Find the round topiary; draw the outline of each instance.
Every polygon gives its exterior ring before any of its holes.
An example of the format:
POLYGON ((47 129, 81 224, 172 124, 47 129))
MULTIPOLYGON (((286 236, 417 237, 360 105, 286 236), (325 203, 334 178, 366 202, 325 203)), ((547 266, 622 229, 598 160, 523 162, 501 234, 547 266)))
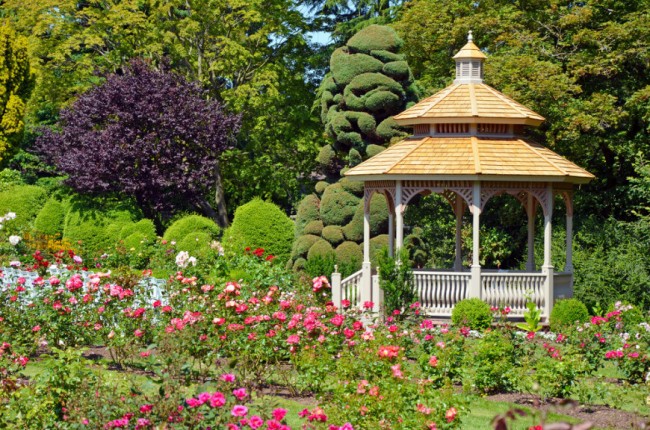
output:
POLYGON ((386 148, 380 145, 371 144, 367 146, 366 151, 367 157, 369 158, 373 157, 378 154, 385 150, 386 148))
POLYGON ((320 236, 323 230, 324 226, 323 227, 323 222, 319 220, 315 220, 308 223, 305 227, 303 233, 307 235, 315 235, 320 236))
POLYGON ((348 178, 344 178, 339 182, 344 190, 357 196, 362 197, 364 193, 364 182, 360 181, 353 181, 348 178))
POLYGON ((298 272, 304 270, 306 264, 306 260, 303 258, 299 258, 293 263, 292 268, 294 272, 298 272))
POLYGON ((51 196, 39 212, 34 221, 34 229, 36 233, 54 236, 63 234, 63 227, 65 216, 67 209, 66 205, 57 198, 51 196))
POLYGON ((310 248, 317 242, 322 239, 319 236, 307 234, 297 238, 293 245, 291 257, 295 259, 306 256, 310 248))
POLYGON ((359 264, 363 261, 363 253, 362 248, 359 244, 350 241, 346 241, 339 245, 335 250, 336 256, 336 260, 338 264, 350 264, 354 263, 359 264))
POLYGON ((379 60, 369 55, 360 53, 356 54, 350 54, 347 47, 341 47, 334 51, 330 60, 330 69, 335 82, 339 85, 346 85, 351 82, 354 77, 360 74, 374 72, 380 72, 383 68, 384 64, 379 60))
POLYGON ((174 241, 178 242, 185 237, 189 233, 202 231, 208 233, 213 239, 218 237, 221 232, 221 230, 217 224, 212 220, 203 216, 197 215, 190 215, 180 218, 169 226, 163 235, 163 239, 169 242, 174 241))
POLYGON ((105 234, 110 238, 116 241, 120 238, 120 234, 122 230, 125 226, 134 224, 136 224, 130 221, 118 220, 113 222, 105 227, 105 234))
POLYGON ((140 232, 135 232, 123 239, 123 243, 125 248, 130 251, 137 252, 141 251, 151 244, 150 239, 144 234, 140 232))
POLYGON ((394 29, 390 27, 379 25, 371 25, 361 30, 351 37, 347 43, 350 48, 358 52, 363 52, 370 53, 375 50, 383 50, 393 52, 398 51, 403 44, 403 40, 399 37, 394 29))
POLYGON ((257 198, 237 208, 232 224, 224 241, 226 246, 232 251, 241 251, 247 247, 256 248, 262 248, 268 253, 284 261, 290 257, 294 233, 294 223, 279 207, 272 203, 257 198))
POLYGON ((321 201, 315 194, 311 194, 304 197, 300 203, 297 210, 294 233, 296 237, 302 235, 306 224, 312 221, 320 219, 320 207, 321 201))
POLYGON ((120 239, 124 239, 129 236, 136 232, 140 233, 145 237, 151 241, 156 237, 156 231, 155 226, 152 220, 144 218, 135 223, 130 223, 126 225, 121 229, 120 234, 120 239))
POLYGON ((333 184, 328 187, 323 194, 320 210, 320 215, 325 225, 345 225, 352 219, 359 203, 359 198, 344 190, 340 184, 333 184))
POLYGON ((556 302, 551 312, 549 321, 550 323, 550 329, 555 332, 558 332, 577 323, 582 323, 588 321, 589 317, 589 313, 584 303, 576 299, 564 299, 556 302))
POLYGON ((16 218, 10 221, 6 228, 21 230, 28 230, 29 225, 36 217, 47 200, 47 192, 43 188, 31 185, 17 185, 8 187, 5 191, 0 192, 0 217, 7 213, 12 212, 16 214, 16 218))
POLYGON ((335 254, 334 250, 331 244, 327 241, 323 239, 319 239, 308 251, 307 259, 310 260, 317 257, 327 258, 329 256, 334 256, 335 254))
POLYGON ((87 258, 94 256, 98 256, 112 249, 115 242, 115 238, 108 237, 105 226, 113 222, 107 218, 105 213, 95 210, 76 206, 68 211, 64 223, 63 239, 71 243, 74 248, 80 250, 82 255, 87 258))
POLYGON ((493 318, 490 305, 477 298, 470 298, 459 301, 453 308, 451 318, 453 324, 459 326, 465 326, 475 330, 483 330, 491 326, 493 318))
POLYGON ((344 239, 343 232, 341 227, 332 225, 333 226, 327 226, 323 228, 322 233, 322 237, 329 242, 334 246, 340 244, 344 239))
POLYGON ((321 194, 323 193, 329 184, 328 182, 324 181, 318 181, 315 186, 315 192, 320 195, 321 194))
POLYGON ((317 162, 322 166, 328 168, 335 164, 336 157, 336 153, 334 149, 331 145, 326 145, 321 148, 317 157, 317 162))
POLYGON ((177 242, 176 249, 179 251, 187 251, 192 256, 199 258, 206 258, 211 252, 210 246, 213 239, 212 235, 204 231, 198 231, 196 232, 192 232, 188 234, 179 241, 177 242))

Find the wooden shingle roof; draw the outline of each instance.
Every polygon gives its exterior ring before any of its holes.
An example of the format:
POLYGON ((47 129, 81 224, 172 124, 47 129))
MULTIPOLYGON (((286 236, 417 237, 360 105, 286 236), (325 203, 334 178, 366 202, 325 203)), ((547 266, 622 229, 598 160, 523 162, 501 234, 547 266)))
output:
POLYGON ((592 174, 540 144, 529 142, 520 138, 486 138, 474 136, 444 137, 423 136, 406 139, 347 171, 344 176, 366 180, 370 180, 381 175, 382 179, 394 175, 398 177, 427 176, 454 179, 472 177, 494 180, 523 180, 553 182, 586 183, 595 177, 592 174))
POLYGON ((519 124, 538 126, 545 120, 542 116, 508 97, 495 89, 483 83, 466 83, 464 84, 454 84, 423 100, 394 117, 398 124, 403 125, 446 123, 496 123, 519 124))

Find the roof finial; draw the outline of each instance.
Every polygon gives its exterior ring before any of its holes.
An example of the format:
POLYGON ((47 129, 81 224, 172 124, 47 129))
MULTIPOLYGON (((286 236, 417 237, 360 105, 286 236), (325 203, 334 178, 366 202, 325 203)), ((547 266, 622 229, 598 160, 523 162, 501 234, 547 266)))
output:
POLYGON ((473 42, 472 30, 469 30, 468 33, 468 42, 473 42))

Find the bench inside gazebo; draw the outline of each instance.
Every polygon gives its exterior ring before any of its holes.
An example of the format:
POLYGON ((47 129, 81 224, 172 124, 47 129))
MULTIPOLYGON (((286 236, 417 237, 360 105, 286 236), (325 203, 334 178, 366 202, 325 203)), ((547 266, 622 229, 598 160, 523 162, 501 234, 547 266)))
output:
POLYGON ((573 295, 572 239, 574 186, 593 180, 593 175, 547 148, 526 138, 524 129, 529 126, 537 127, 544 121, 543 117, 483 83, 483 65, 486 55, 473 43, 470 31, 467 44, 455 55, 456 77, 453 84, 394 117, 398 124, 413 128, 413 135, 347 171, 345 175, 350 179, 364 182, 364 259, 361 270, 344 279, 337 272, 332 275, 333 302, 340 309, 342 300, 349 300, 352 306, 359 306, 366 302, 373 302, 374 311, 379 311, 384 303, 377 275, 373 276, 370 260, 370 199, 374 193, 382 193, 386 198, 389 214, 389 251, 391 255, 403 245, 404 233, 403 215, 414 195, 434 193, 442 195, 450 204, 456 217, 455 248, 455 261, 453 269, 436 269, 414 270, 414 282, 422 313, 432 317, 449 317, 455 304, 463 298, 477 297, 494 306, 510 306, 510 318, 522 318, 528 300, 535 302, 547 320, 556 299, 573 295), (491 198, 504 193, 514 196, 525 208, 528 220, 528 250, 526 270, 520 271, 485 270, 480 266, 479 245, 480 217, 491 198), (566 206, 566 262, 562 271, 556 271, 551 262, 551 240, 553 207, 556 195, 561 196, 566 206), (462 216, 468 209, 472 216, 472 263, 469 269, 463 268, 461 257, 462 216), (540 208, 544 218, 544 257, 541 269, 537 271, 534 257, 535 217, 540 208))

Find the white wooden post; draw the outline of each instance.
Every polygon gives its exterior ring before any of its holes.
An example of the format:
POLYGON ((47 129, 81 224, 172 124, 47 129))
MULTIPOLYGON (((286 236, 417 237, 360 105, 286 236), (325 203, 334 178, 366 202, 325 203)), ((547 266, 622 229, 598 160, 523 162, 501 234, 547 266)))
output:
POLYGON ((456 221, 455 242, 455 252, 454 271, 462 271, 462 249, 461 245, 462 235, 462 224, 463 206, 463 202, 460 195, 456 195, 455 208, 456 221))
POLYGON ((361 296, 361 307, 366 302, 372 301, 371 281, 372 271, 371 272, 370 253, 370 215, 369 211, 370 203, 370 194, 365 192, 363 201, 364 209, 364 261, 362 265, 361 296))
POLYGON ((389 208, 388 221, 388 248, 390 257, 394 257, 395 229, 395 217, 393 213, 394 208, 389 208))
POLYGON ((338 271, 338 265, 335 265, 334 274, 333 272, 331 276, 332 298, 332 302, 339 312, 342 310, 342 292, 341 279, 341 275, 338 271))
POLYGON ((403 230, 402 189, 402 181, 397 179, 396 184, 395 213, 396 235, 395 253, 399 258, 399 250, 403 245, 403 230))
POLYGON ((542 272, 546 275, 544 292, 545 306, 545 316, 548 322, 553 306, 554 294, 553 283, 554 269, 552 265, 551 244, 552 246, 552 216, 554 199, 552 185, 548 184, 546 192, 546 209, 544 212, 545 223, 544 228, 544 262, 542 268, 542 272))
POLYGON ((568 195, 566 199, 566 257, 564 271, 573 274, 574 270, 572 259, 572 248, 573 214, 573 209, 572 196, 568 195))
POLYGON ((378 275, 372 275, 372 300, 374 305, 372 311, 376 313, 379 312, 384 303, 384 297, 383 290, 380 288, 379 277, 378 275))
POLYGON ((530 193, 528 193, 527 202, 527 208, 526 208, 528 220, 528 241, 527 245, 528 249, 528 253, 526 265, 526 272, 535 272, 535 259, 534 246, 535 224, 535 201, 533 195, 530 193))
POLYGON ((475 181, 473 185, 472 210, 473 218, 473 244, 471 274, 471 279, 467 297, 471 298, 476 297, 481 299, 481 270, 479 254, 480 250, 480 236, 479 238, 480 226, 481 198, 481 185, 479 181, 475 181))

